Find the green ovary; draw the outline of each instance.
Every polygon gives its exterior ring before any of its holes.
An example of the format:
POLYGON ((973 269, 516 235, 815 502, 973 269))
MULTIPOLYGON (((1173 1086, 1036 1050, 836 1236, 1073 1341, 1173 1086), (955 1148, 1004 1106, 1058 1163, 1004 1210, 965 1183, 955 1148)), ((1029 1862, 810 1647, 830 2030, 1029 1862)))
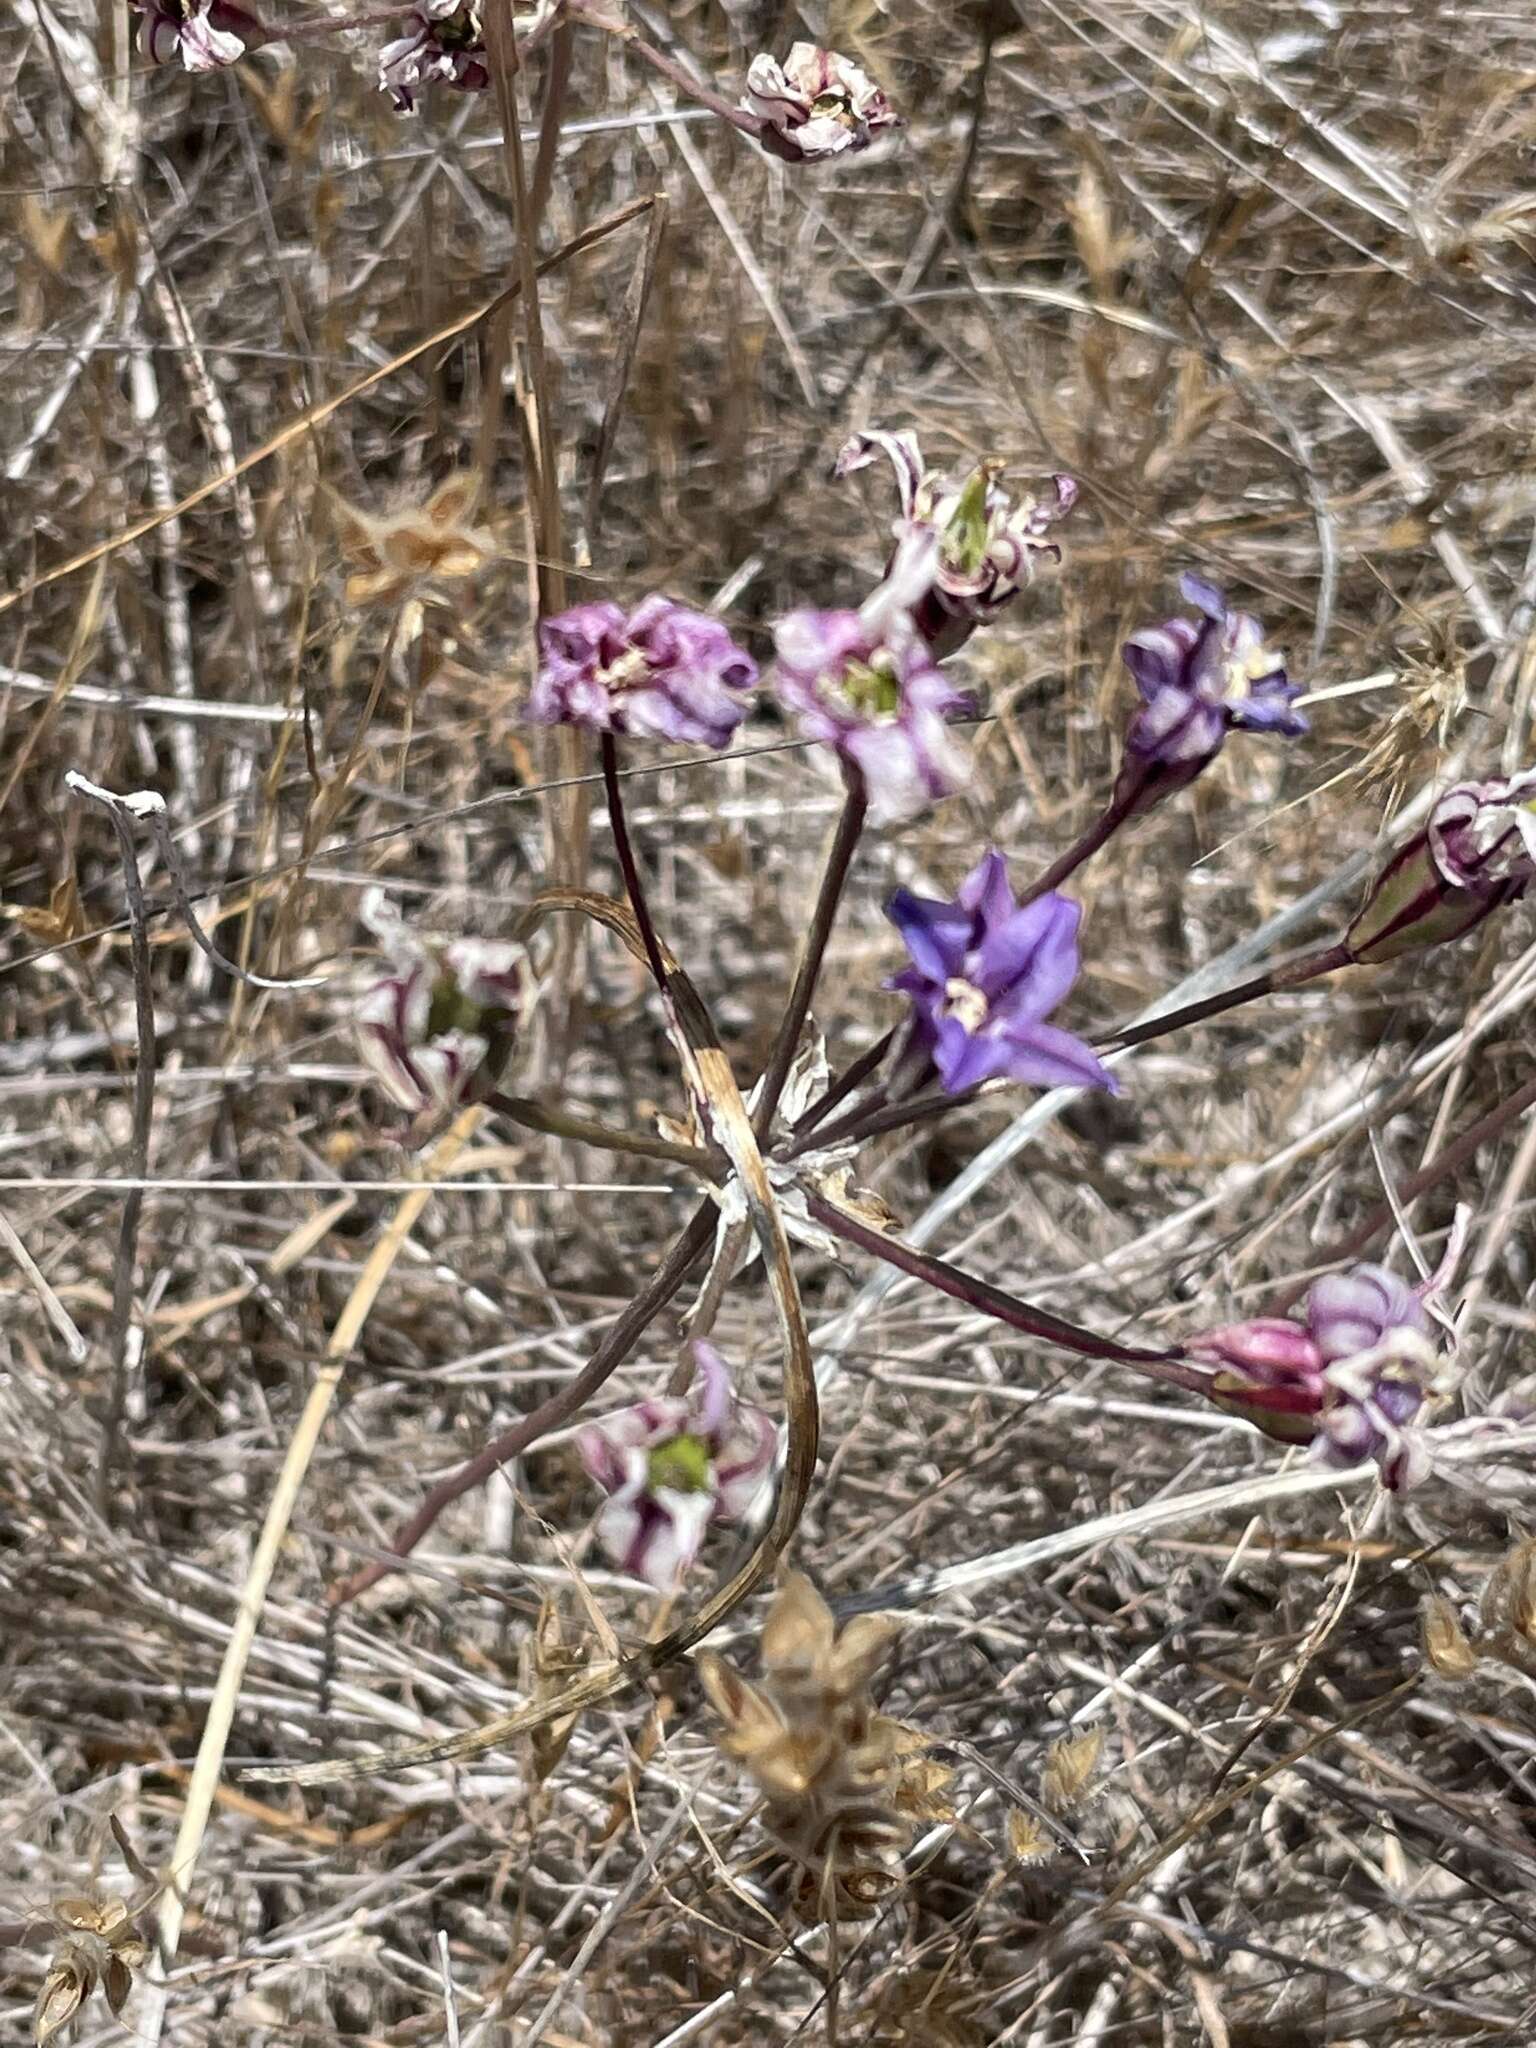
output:
POLYGON ((706 1441, 691 1435, 682 1435, 659 1446, 649 1453, 647 1471, 648 1489, 680 1492, 709 1491, 711 1454, 706 1441))
POLYGON ((483 1016, 482 1007, 465 995, 452 975, 444 975, 433 988, 427 1020, 427 1033, 432 1039, 453 1031, 477 1033, 481 1027, 483 1016))
POLYGON ((871 718, 891 718, 899 713, 901 705, 901 687, 899 677, 887 667, 876 668, 852 661, 845 670, 842 682, 845 694, 852 708, 860 715, 871 718))

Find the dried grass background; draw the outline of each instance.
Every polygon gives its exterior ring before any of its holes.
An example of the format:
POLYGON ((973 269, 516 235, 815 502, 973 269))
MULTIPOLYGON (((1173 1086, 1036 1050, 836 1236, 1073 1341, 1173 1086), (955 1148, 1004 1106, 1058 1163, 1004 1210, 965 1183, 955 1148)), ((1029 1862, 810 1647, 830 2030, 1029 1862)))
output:
MULTIPOLYGON (((0 1870, 17 1945, 0 1955, 0 2019, 25 2039, 59 1894, 135 1893, 107 1819, 162 1873, 258 1526, 340 1308, 420 1161, 393 1142, 342 1026, 368 882, 437 927, 503 932, 546 870, 554 752, 517 722, 532 652, 519 400, 479 336, 424 353, 142 539, 106 544, 507 285, 517 261, 494 101, 437 96, 403 122, 372 87, 372 35, 271 48, 204 80, 144 68, 116 7, 13 0, 1 30, 6 605, 0 624, 0 1870), (159 1065, 118 1447, 111 1467, 111 1311, 136 1042, 122 878, 108 821, 63 789, 65 770, 164 794, 203 918, 237 958, 325 985, 289 996, 233 987, 191 944, 146 842, 159 1065), (485 457, 491 558, 414 611, 353 591, 343 502, 383 517, 485 457)), ((755 646, 787 603, 855 598, 878 571, 891 512, 880 477, 826 480, 847 430, 916 424, 931 454, 1083 479, 1065 567, 962 658, 985 698, 976 793, 862 849, 817 1014, 844 1058, 885 1026, 891 885, 951 886, 990 839, 1025 873, 1067 843, 1106 791, 1129 692, 1116 649, 1196 565, 1260 613, 1314 689, 1375 679, 1316 706, 1310 743, 1235 744, 1189 797, 1123 835, 1082 880, 1087 968, 1068 1021, 1085 1031, 1131 1014, 1333 876, 1435 778, 1527 761, 1535 679, 1536 19, 1520 0, 1005 0, 678 5, 630 10, 725 82, 806 27, 862 57, 911 117, 898 149, 794 174, 665 99, 613 44, 583 32, 544 238, 551 249, 640 193, 665 193, 668 223, 605 487, 587 495, 643 227, 618 233, 549 276, 544 303, 574 589, 713 598, 755 646)), ((865 1276, 806 1260, 802 1278, 828 1363, 823 1469, 797 1558, 831 1600, 906 1609, 883 1707, 1029 1788, 1064 1731, 1104 1731, 1076 1858, 1017 1863, 993 1781, 961 1760, 962 1827, 929 1842, 875 1920, 803 1936, 690 1671, 583 1721, 544 1783, 531 1748, 309 1795, 225 1782, 197 1864, 167 2003, 140 1989, 125 2018, 137 2038, 200 2043, 734 2044, 827 2039, 856 2043, 1301 2047, 1536 2039, 1531 1693, 1417 1684, 1420 1595, 1470 1600, 1533 1508, 1526 1466, 1451 1475, 1387 1508, 1366 1487, 1276 1488, 1282 1454, 1239 1423, 1051 1353, 910 1287, 849 1307, 865 1276)), ((428 1484, 576 1369, 687 1207, 665 1170, 505 1133, 507 1151, 432 1198, 366 1320, 300 1498, 238 1702, 229 1760, 318 1758, 482 1720, 527 1696, 532 1618, 584 1557, 590 1493, 558 1437, 448 1513, 411 1565, 328 1626, 325 1590, 379 1548, 428 1484)), ((1528 1073, 1529 912, 1516 909, 1463 945, 1224 1018, 1138 1055, 1121 1101, 1071 1108, 962 1190, 935 1241, 973 1267, 1086 1322, 1159 1334, 1259 1308, 1528 1073)), ((763 715, 724 762, 632 753, 631 800, 669 939, 711 999, 743 1082, 764 1053, 838 798, 833 781, 763 715)), ((1477 1209, 1460 1362, 1473 1408, 1530 1368, 1532 1141, 1516 1128, 1413 1208, 1431 1250, 1459 1196, 1477 1209)), ((530 1069, 615 1119, 682 1107, 639 971, 599 940, 567 1038, 530 1046, 530 1069)), ((1028 1104, 1008 1095, 870 1154, 864 1172, 910 1226, 1028 1104)), ((645 1634, 652 1609, 597 1563, 561 1602, 568 1647, 645 1634)), ((773 1320, 750 1277, 729 1294, 717 1339, 764 1396, 778 1385, 773 1320)), ((667 1368, 677 1325, 662 1322, 613 1386, 629 1398, 667 1368)), ((1353 881, 1283 937, 1324 938, 1359 897, 1353 881)), ((606 827, 593 820, 592 878, 616 887, 606 827)), ((79 2038, 119 2037, 98 2000, 79 2038)))

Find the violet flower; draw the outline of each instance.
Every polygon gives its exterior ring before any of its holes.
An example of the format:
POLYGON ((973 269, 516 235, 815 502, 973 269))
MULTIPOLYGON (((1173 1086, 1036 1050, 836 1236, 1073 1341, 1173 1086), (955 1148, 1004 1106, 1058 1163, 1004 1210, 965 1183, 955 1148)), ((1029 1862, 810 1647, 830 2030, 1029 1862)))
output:
POLYGON ((1241 729, 1297 736, 1309 731, 1307 720, 1292 707, 1301 687, 1290 681, 1280 655, 1265 645, 1262 627, 1252 615, 1228 609, 1220 590, 1188 573, 1180 579, 1180 594, 1200 612, 1197 621, 1179 616, 1132 634, 1121 651, 1143 700, 1127 731, 1125 756, 1114 794, 1114 807, 1122 819, 1141 814, 1196 778, 1219 753, 1229 730, 1241 729))
POLYGON ((389 1098, 413 1114, 456 1108, 469 1099, 480 1077, 498 1072, 533 986, 529 958, 520 944, 464 938, 441 941, 418 937, 391 912, 381 890, 371 890, 364 899, 360 916, 389 954, 389 969, 369 986, 354 1010, 353 1024, 360 1053, 389 1098))
POLYGON ((884 92, 853 62, 837 53, 804 41, 794 43, 782 65, 766 52, 756 55, 749 66, 742 106, 764 123, 758 135, 764 148, 788 162, 819 161, 830 156, 866 150, 879 133, 901 124, 884 92))
POLYGON ((1374 964, 1423 947, 1462 937, 1497 909, 1523 895, 1536 873, 1536 768, 1508 778, 1454 785, 1437 800, 1423 829, 1401 848, 1374 883, 1365 904, 1346 935, 1345 943, 1354 962, 1374 964))
POLYGON ((421 0, 403 15, 403 35, 387 44, 379 56, 379 84, 400 112, 415 112, 417 88, 435 80, 459 91, 480 92, 491 82, 479 0, 421 0))
POLYGON ((525 714, 535 724, 570 724, 619 735, 724 747, 747 712, 746 694, 757 681, 757 666, 718 620, 654 593, 628 615, 610 600, 582 604, 539 624, 541 662, 525 714))
POLYGON ((136 41, 140 54, 159 66, 179 61, 187 73, 204 73, 231 65, 243 55, 248 41, 261 38, 261 26, 254 16, 229 0, 130 0, 139 17, 136 41))
POLYGON ((933 529, 938 544, 932 585, 912 608, 914 620, 938 659, 954 654, 978 627, 1001 611, 1034 577, 1041 564, 1060 562, 1061 547, 1049 537, 1051 528, 1071 511, 1079 494, 1076 481, 1062 473, 1051 477, 1053 498, 1038 500, 1028 493, 1013 496, 997 481, 1001 465, 992 461, 979 462, 961 481, 925 467, 915 434, 871 431, 851 436, 838 455, 834 473, 840 477, 867 466, 883 453, 895 471, 902 518, 894 530, 900 535, 908 524, 933 529))
POLYGON ((1187 1346, 1188 1356, 1216 1367, 1208 1392, 1217 1405, 1247 1421, 1276 1442, 1310 1446, 1315 1461, 1338 1470, 1373 1459, 1389 1490, 1404 1490, 1422 1481, 1429 1469, 1428 1452, 1416 1423, 1441 1376, 1441 1363, 1430 1340, 1425 1303, 1446 1281, 1460 1244, 1458 1236, 1439 1272, 1413 1287, 1379 1266, 1365 1263, 1318 1281, 1305 1297, 1300 1316, 1261 1318, 1204 1332, 1187 1346))
POLYGON ((1003 855, 992 849, 962 883, 953 902, 922 897, 900 888, 886 910, 900 931, 913 964, 885 984, 912 998, 908 1057, 931 1061, 946 1092, 957 1094, 1001 1076, 1037 1086, 1097 1086, 1118 1093, 1117 1080, 1082 1040, 1043 1021, 1065 998, 1077 976, 1079 905, 1050 893, 1019 909, 1009 882, 1003 855))
POLYGON ((713 1522, 737 1520, 749 1507, 772 1467, 777 1433, 768 1413, 736 1396, 726 1364, 709 1343, 694 1342, 695 1379, 687 1396, 660 1396, 622 1409, 580 1429, 576 1447, 589 1474, 609 1497, 599 1513, 596 1535, 614 1563, 662 1592, 674 1592, 698 1554, 706 1530, 713 1522))

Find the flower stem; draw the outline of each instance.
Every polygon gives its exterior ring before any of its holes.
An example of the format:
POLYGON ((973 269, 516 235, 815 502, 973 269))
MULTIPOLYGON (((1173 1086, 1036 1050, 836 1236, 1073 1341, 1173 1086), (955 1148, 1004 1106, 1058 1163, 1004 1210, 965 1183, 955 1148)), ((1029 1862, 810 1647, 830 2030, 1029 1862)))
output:
POLYGON ((624 1308, 581 1371, 536 1408, 501 1433, 449 1477, 430 1490, 415 1513, 396 1532, 387 1555, 375 1559, 330 1592, 331 1606, 344 1605, 390 1574, 408 1556, 450 1504, 576 1414, 603 1385, 684 1282, 699 1256, 713 1240, 718 1212, 711 1201, 698 1210, 643 1290, 624 1308))
POLYGON ((634 28, 599 12, 585 0, 566 0, 569 16, 611 36, 673 84, 686 96, 735 127, 754 141, 760 141, 765 124, 762 118, 732 103, 698 80, 678 61, 644 40, 634 28))
POLYGON ((851 780, 824 870, 810 926, 764 1078, 762 1094, 754 1114, 754 1129, 760 1145, 772 1124, 810 1008, 850 866, 865 821, 867 801, 862 779, 851 780))
POLYGON ((788 1156, 796 1156, 805 1148, 801 1141, 822 1124, 827 1116, 877 1069, 892 1045, 896 1031, 890 1030, 863 1053, 835 1080, 824 1095, 811 1105, 792 1128, 791 1135, 795 1142, 788 1156))
POLYGON ((1144 1043, 1275 992, 1298 987, 1355 963, 1347 946, 1341 943, 1323 948, 1282 969, 1269 971, 1226 991, 1184 1007, 1111 1032, 1095 1044, 1122 1048, 1144 1043))
POLYGON ((489 1108, 528 1129, 609 1150, 678 1164, 714 1179, 719 1172, 720 1162, 709 1150, 639 1133, 630 1132, 566 1111, 495 1091, 483 1098, 489 1108))
POLYGON ((632 907, 650 968, 658 987, 666 994, 668 977, 628 829, 618 769, 617 745, 612 734, 605 732, 600 736, 600 755, 606 802, 618 860, 626 892, 632 907))
POLYGON ((1022 908, 1057 887, 1102 848, 1131 813, 1132 805, 1128 799, 1112 798, 1111 802, 1094 822, 1039 878, 1020 894, 1017 907, 1022 908))
POLYGON ((815 1220, 852 1244, 956 1300, 1011 1327, 1085 1357, 1133 1366, 1147 1376, 1195 1392, 1205 1392, 1208 1376, 1193 1365, 1179 1362, 1175 1353, 1120 1344, 1011 1295, 945 1261, 922 1252, 874 1228, 812 1190, 806 1190, 807 1210, 815 1220))

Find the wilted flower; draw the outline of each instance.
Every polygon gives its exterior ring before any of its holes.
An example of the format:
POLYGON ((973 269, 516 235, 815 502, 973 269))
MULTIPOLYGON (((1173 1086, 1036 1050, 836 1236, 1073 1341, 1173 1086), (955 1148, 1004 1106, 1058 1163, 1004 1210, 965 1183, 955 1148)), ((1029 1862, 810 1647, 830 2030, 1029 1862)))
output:
POLYGON ((459 91, 484 91, 490 80, 479 0, 421 0, 403 16, 403 34, 379 52, 379 84, 400 112, 414 112, 417 88, 435 80, 459 91))
POLYGON ((159 66, 178 61, 188 73, 204 73, 233 64, 244 52, 247 42, 262 35, 256 18, 230 0, 130 0, 140 18, 136 39, 141 54, 159 66))
POLYGON ((740 1518, 755 1496, 771 1468, 776 1442, 775 1426, 766 1412, 736 1397, 726 1363, 709 1344, 694 1343, 695 1380, 687 1396, 659 1396, 601 1418, 577 1432, 578 1451, 589 1474, 609 1496, 598 1517, 596 1534, 615 1564, 663 1592, 674 1591, 694 1561, 710 1523, 740 1518))
POLYGON ((900 930, 913 964, 885 984, 913 999, 911 1054, 931 1060, 946 1091, 957 1094, 992 1078, 1005 1077, 1039 1086, 1099 1086, 1118 1093, 1116 1079, 1082 1040, 1043 1021, 1065 998, 1077 976, 1079 906, 1059 894, 1046 894, 1020 909, 1009 884, 1003 855, 992 849, 962 883, 953 902, 922 897, 902 888, 892 896, 887 913, 900 930))
POLYGON ((540 623, 541 662, 525 714, 534 723, 576 725, 620 735, 723 747, 748 709, 745 694, 757 682, 757 665, 716 619, 653 593, 629 615, 609 600, 582 604, 540 623))
POLYGON ((1200 614, 1198 621, 1179 616, 1132 634, 1121 651, 1143 700, 1127 731, 1125 758, 1115 790, 1115 806, 1122 817, 1137 816, 1195 779, 1219 753, 1229 730, 1242 729, 1297 736, 1309 730, 1306 719, 1292 708, 1301 686, 1291 683, 1279 654, 1265 645, 1261 625, 1249 614, 1229 610, 1221 593, 1201 578, 1187 573, 1180 581, 1181 594, 1200 614))
POLYGON ((1420 948, 1461 937, 1497 909, 1521 896, 1536 875, 1536 768, 1510 778, 1454 785, 1437 800, 1423 829, 1401 848, 1376 880, 1366 901, 1344 941, 1354 962, 1374 964, 1420 948))
POLYGON ((487 530, 472 523, 482 485, 478 470, 453 473, 422 502, 379 515, 330 494, 342 547, 358 566, 347 578, 346 595, 350 604, 397 599, 423 584, 461 579, 474 574, 495 553, 495 539, 487 530))
POLYGON ((373 889, 364 899, 360 915, 390 955, 388 970, 370 986, 355 1009, 353 1021, 360 1053, 392 1100, 413 1114, 456 1107, 468 1099, 482 1074, 494 1075, 502 1063, 533 981, 528 956, 519 944, 460 938, 443 941, 418 937, 391 913, 381 891, 373 889))
POLYGON ((783 65, 766 53, 754 56, 747 73, 743 107, 763 122, 759 137, 765 149, 789 162, 814 161, 838 154, 865 150, 881 131, 901 124, 884 93, 858 65, 837 53, 804 41, 793 44, 783 65))
POLYGON ((1061 547, 1049 538, 1050 529, 1071 510, 1078 496, 1078 484, 1065 474, 1052 476, 1052 501, 1012 495, 998 483, 999 463, 980 462, 960 482, 924 466, 915 434, 872 431, 853 435, 842 447, 834 469, 838 476, 849 474, 885 454, 895 471, 902 517, 897 533, 910 524, 932 529, 938 542, 932 584, 911 609, 916 624, 939 659, 955 653, 975 629, 1002 609, 1033 578, 1040 563, 1060 561, 1061 547))
POLYGON ((1300 1317, 1261 1318, 1204 1332, 1186 1347, 1189 1356, 1216 1367, 1209 1389, 1212 1400, 1278 1442, 1310 1446, 1316 1461, 1339 1469, 1374 1459, 1389 1490, 1401 1490, 1418 1483, 1428 1472, 1428 1455, 1414 1426, 1441 1373, 1441 1365, 1430 1339, 1424 1303, 1448 1278, 1449 1261, 1428 1281, 1412 1287, 1378 1265, 1363 1264, 1316 1282, 1304 1300, 1300 1317))

